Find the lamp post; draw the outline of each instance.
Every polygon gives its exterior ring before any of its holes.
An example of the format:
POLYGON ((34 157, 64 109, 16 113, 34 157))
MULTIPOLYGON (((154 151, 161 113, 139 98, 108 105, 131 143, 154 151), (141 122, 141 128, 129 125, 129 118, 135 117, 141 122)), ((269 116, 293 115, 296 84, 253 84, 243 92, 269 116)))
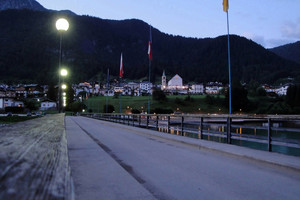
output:
POLYGON ((60 72, 61 77, 62 75, 62 86, 61 86, 63 91, 62 95, 63 111, 64 112, 66 105, 66 93, 64 91, 67 87, 66 86, 64 82, 64 77, 66 77, 68 73, 69 72, 65 69, 61 69, 60 72))
MULTIPOLYGON (((67 71, 62 72, 60 69, 61 69, 62 57, 62 33, 67 31, 69 27, 69 24, 67 20, 63 18, 61 18, 56 21, 56 29, 59 31, 60 35, 60 42, 59 57, 59 70, 61 74, 66 72, 67 71)), ((58 87, 59 85, 58 92, 58 111, 61 112, 61 85, 60 74, 59 77, 59 82, 58 87)))

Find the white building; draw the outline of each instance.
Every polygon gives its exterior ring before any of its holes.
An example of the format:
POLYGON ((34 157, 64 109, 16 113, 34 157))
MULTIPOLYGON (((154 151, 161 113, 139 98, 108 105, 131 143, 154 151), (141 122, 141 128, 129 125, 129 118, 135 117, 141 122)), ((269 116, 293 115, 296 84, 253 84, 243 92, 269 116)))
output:
POLYGON ((140 85, 140 92, 143 94, 148 94, 152 95, 152 92, 153 84, 149 82, 145 81, 146 82, 141 82, 140 85))
POLYGON ((191 89, 188 91, 192 94, 203 94, 204 92, 204 85, 202 84, 193 84, 195 85, 191 85, 191 89))
POLYGON ((210 82, 206 85, 205 89, 205 93, 208 94, 219 94, 222 89, 224 88, 222 84, 223 83, 215 82, 210 82))
POLYGON ((4 109, 4 98, 0 98, 0 109, 4 109))
POLYGON ((13 98, 3 98, 3 108, 8 107, 24 107, 24 102, 16 100, 13 98))
POLYGON ((163 72, 162 78, 162 82, 161 89, 165 92, 173 94, 173 93, 182 94, 188 94, 189 87, 184 85, 183 84, 183 80, 177 73, 170 81, 169 79, 168 84, 166 84, 167 80, 166 79, 165 72, 163 72))
POLYGON ((183 86, 183 79, 177 74, 169 81, 168 82, 168 88, 171 89, 181 89, 183 86))
POLYGON ((276 89, 276 93, 280 96, 286 96, 287 95, 287 91, 290 85, 289 84, 285 84, 287 85, 284 85, 276 89))
POLYGON ((41 104, 40 110, 56 110, 57 105, 56 102, 50 101, 43 101, 41 104))

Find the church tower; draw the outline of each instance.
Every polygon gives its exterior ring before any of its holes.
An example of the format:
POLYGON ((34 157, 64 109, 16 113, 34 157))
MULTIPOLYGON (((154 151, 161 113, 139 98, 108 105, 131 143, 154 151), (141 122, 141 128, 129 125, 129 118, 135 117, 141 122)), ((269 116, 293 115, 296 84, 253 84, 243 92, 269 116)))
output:
POLYGON ((162 76, 162 81, 161 90, 165 90, 167 86, 167 82, 165 72, 164 70, 162 76))

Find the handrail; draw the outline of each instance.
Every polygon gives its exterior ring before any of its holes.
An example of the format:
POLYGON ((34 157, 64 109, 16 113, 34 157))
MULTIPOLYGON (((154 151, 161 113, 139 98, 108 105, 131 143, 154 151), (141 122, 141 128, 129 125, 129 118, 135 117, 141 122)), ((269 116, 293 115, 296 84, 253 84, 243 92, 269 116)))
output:
POLYGON ((176 127, 183 137, 187 133, 198 134, 197 138, 202 139, 206 136, 210 136, 222 138, 225 138, 226 143, 231 144, 232 140, 236 140, 260 143, 268 145, 268 151, 273 151, 273 145, 289 147, 300 149, 300 139, 290 138, 281 138, 277 136, 279 132, 299 133, 298 138, 300 138, 300 115, 223 115, 206 115, 202 114, 198 115, 192 114, 177 114, 173 115, 161 114, 141 114, 97 113, 92 114, 86 113, 81 113, 82 116, 94 118, 138 127, 151 128, 158 130, 161 128, 166 129, 169 134, 176 127), (252 135, 248 133, 234 133, 242 129, 247 130, 264 131, 265 135, 252 135), (297 128, 289 127, 280 127, 274 126, 286 122, 296 122, 299 124, 297 128), (222 127, 222 130, 210 130, 215 127, 222 127), (252 123, 261 123, 261 126, 254 124, 252 123))

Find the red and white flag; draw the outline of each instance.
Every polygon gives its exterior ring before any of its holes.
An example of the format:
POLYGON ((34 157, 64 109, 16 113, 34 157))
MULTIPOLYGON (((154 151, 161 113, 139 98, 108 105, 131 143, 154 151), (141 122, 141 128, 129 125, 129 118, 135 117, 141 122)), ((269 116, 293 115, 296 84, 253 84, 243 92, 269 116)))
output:
POLYGON ((152 46, 151 41, 149 41, 148 50, 148 55, 150 60, 152 61, 152 46))
POLYGON ((120 65, 120 78, 123 78, 123 72, 124 74, 123 67, 123 59, 122 54, 121 52, 120 65))
POLYGON ((152 34, 151 25, 148 27, 150 28, 149 33, 150 33, 149 36, 148 51, 148 55, 151 62, 153 57, 152 56, 152 34))

